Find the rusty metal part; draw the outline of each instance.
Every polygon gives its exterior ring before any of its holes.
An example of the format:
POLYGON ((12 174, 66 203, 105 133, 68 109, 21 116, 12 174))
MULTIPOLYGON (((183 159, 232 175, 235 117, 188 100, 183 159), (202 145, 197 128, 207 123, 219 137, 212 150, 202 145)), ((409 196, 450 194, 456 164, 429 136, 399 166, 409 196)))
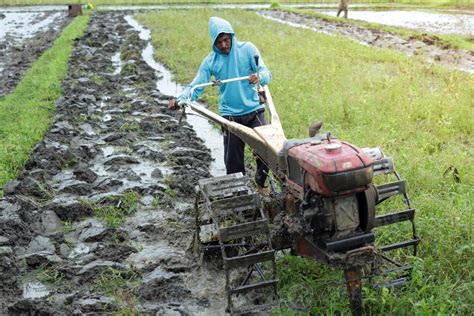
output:
POLYGON ((332 265, 337 266, 342 268, 353 267, 362 267, 367 266, 372 263, 376 261, 376 248, 371 245, 361 247, 348 251, 344 253, 331 253, 329 256, 329 261, 332 265))
POLYGON ((362 289, 361 272, 360 268, 352 268, 344 270, 345 281, 346 279, 346 285, 349 297, 352 313, 355 316, 362 315, 363 311, 362 302, 362 289))
POLYGON ((375 261, 375 253, 376 255, 375 247, 370 245, 358 248, 345 252, 328 252, 319 247, 306 237, 300 237, 295 240, 295 250, 296 254, 304 257, 318 261, 325 264, 344 269, 348 267, 361 267, 369 265, 375 261))
POLYGON ((292 194, 288 193, 286 196, 285 203, 285 209, 288 214, 296 214, 297 212, 297 207, 296 205, 294 196, 292 194))
POLYGON ((320 248, 316 246, 313 242, 304 237, 298 237, 295 242, 295 251, 297 255, 318 261, 322 263, 329 264, 328 254, 320 248))

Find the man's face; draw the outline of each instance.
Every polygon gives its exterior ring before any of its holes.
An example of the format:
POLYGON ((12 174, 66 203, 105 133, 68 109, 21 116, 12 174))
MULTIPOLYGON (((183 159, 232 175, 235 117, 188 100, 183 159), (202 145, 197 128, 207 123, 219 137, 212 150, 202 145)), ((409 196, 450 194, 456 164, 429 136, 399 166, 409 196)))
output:
POLYGON ((217 38, 215 42, 215 45, 222 53, 227 54, 229 53, 232 45, 232 38, 231 34, 223 33, 221 33, 217 38))

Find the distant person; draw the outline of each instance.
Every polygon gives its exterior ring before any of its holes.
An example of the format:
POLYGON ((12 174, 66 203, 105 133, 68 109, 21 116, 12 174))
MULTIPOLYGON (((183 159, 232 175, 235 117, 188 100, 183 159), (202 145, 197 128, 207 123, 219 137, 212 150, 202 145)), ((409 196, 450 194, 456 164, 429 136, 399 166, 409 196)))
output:
POLYGON ((339 2, 338 13, 337 11, 337 16, 338 18, 340 14, 343 10, 344 12, 344 18, 348 19, 348 6, 349 0, 340 0, 339 2))

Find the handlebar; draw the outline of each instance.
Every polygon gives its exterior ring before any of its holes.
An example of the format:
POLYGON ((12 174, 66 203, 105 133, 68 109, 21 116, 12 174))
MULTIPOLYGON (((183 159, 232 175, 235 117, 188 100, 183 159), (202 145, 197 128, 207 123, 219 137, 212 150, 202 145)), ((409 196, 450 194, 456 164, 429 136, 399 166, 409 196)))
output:
POLYGON ((237 81, 248 80, 250 79, 250 76, 241 76, 243 77, 239 77, 222 80, 216 80, 206 83, 196 85, 192 87, 189 93, 188 98, 189 99, 191 99, 195 89, 203 87, 212 86, 220 86, 223 84, 237 81))
MULTIPOLYGON (((245 76, 232 78, 223 80, 216 80, 206 83, 194 85, 191 89, 187 97, 188 100, 191 100, 193 94, 195 90, 196 89, 209 86, 220 86, 223 84, 238 81, 246 80, 250 80, 250 74, 249 76, 245 76)), ((260 56, 256 55, 254 57, 257 71, 256 71, 255 75, 257 76, 258 80, 258 89, 254 90, 258 93, 261 88, 260 83, 260 78, 258 70, 259 70, 259 57, 260 56)), ((186 102, 182 101, 180 101, 178 105, 179 105, 186 102)))

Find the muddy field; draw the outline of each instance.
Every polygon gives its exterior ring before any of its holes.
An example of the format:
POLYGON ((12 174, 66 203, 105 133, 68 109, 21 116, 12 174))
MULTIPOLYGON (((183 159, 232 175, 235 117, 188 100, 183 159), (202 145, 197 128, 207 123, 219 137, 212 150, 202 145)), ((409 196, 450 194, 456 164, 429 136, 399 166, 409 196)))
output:
MULTIPOLYGON (((146 314, 195 315, 223 314, 225 309, 223 273, 213 267, 202 268, 192 251, 194 224, 194 187, 198 179, 210 176, 211 152, 192 127, 185 120, 180 126, 174 112, 167 111, 168 96, 157 88, 156 81, 163 75, 151 67, 142 56, 148 44, 130 23, 130 12, 115 11, 95 13, 84 37, 77 42, 70 60, 68 75, 63 84, 64 96, 58 101, 54 122, 41 143, 36 146, 19 178, 8 183, 4 189, 5 198, 0 203, 0 313, 16 315, 21 313, 44 315, 96 314, 121 310, 146 314)), ((330 34, 343 34, 369 45, 397 49, 409 55, 424 55, 429 61, 444 64, 468 71, 474 72, 474 54, 467 52, 440 48, 425 40, 414 39, 407 41, 390 34, 280 11, 261 11, 260 15, 294 25, 307 27, 330 34)), ((50 28, 19 44, 11 38, 0 49, 0 57, 6 56, 1 81, 7 83, 0 94, 4 95, 14 87, 31 64, 49 45, 69 20, 62 18, 57 29, 50 28)))
MULTIPOLYGON (((416 10, 394 10, 368 11, 361 9, 359 10, 351 10, 349 18, 359 20, 393 26, 411 29, 423 32, 438 34, 455 34, 467 36, 474 34, 474 17, 471 12, 457 12, 457 14, 447 13, 437 13, 428 11, 416 10)), ((326 14, 332 16, 336 16, 336 10, 315 10, 315 12, 326 14)))
POLYGON ((276 21, 298 27, 308 28, 314 31, 332 35, 339 35, 347 37, 365 45, 381 48, 393 49, 399 51, 408 56, 421 56, 421 58, 431 63, 440 64, 474 74, 474 52, 460 49, 456 49, 436 45, 440 40, 438 37, 430 35, 405 39, 398 35, 376 30, 369 29, 365 27, 353 25, 349 23, 329 21, 323 19, 295 13, 277 10, 259 11, 260 16, 276 21))
POLYGON ((0 204, 0 265, 2 289, 0 299, 2 311, 14 314, 22 313, 48 315, 96 313, 121 310, 139 311, 145 314, 219 314, 224 312, 222 275, 216 271, 198 268, 190 247, 193 235, 193 198, 194 186, 199 178, 209 177, 210 151, 187 123, 179 127, 174 115, 167 110, 167 97, 156 90, 157 74, 140 57, 145 44, 124 18, 126 12, 95 14, 85 35, 77 44, 70 59, 68 78, 63 82, 64 96, 58 102, 54 122, 41 143, 36 146, 19 178, 8 183, 4 188, 5 198, 0 204))
POLYGON ((0 30, 0 83, 0 98, 11 92, 22 79, 25 73, 44 51, 51 47, 54 41, 71 19, 67 17, 67 12, 57 12, 53 11, 43 12, 0 12, 0 22, 2 26, 0 30))

